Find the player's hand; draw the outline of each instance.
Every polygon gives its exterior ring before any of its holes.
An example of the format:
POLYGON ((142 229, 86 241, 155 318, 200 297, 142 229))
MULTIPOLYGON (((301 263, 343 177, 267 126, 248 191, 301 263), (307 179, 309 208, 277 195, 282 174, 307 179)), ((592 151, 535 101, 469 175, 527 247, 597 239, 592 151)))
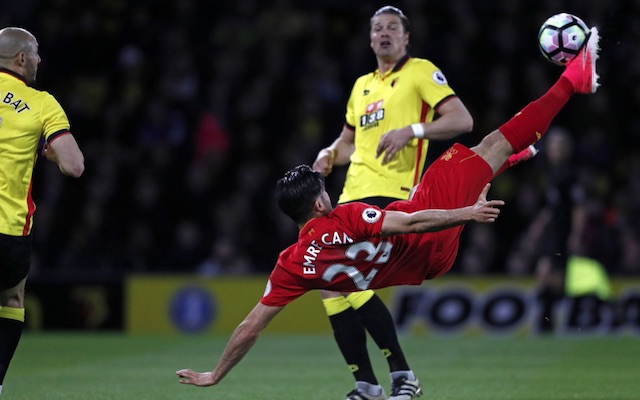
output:
POLYGON ((319 172, 324 176, 328 176, 332 172, 332 168, 337 154, 337 150, 332 150, 328 148, 324 148, 319 152, 317 157, 312 167, 314 171, 319 172))
POLYGON ((57 164, 58 161, 57 156, 55 152, 47 142, 45 142, 43 147, 42 154, 49 160, 57 164))
POLYGON ((488 223, 493 223, 499 215, 500 211, 499 207, 505 204, 503 200, 487 200, 487 195, 491 184, 487 183, 480 194, 476 203, 472 207, 472 218, 475 222, 488 223))
POLYGON ((390 130, 382 136, 378 144, 376 152, 376 159, 383 155, 382 162, 382 166, 393 160, 397 152, 401 150, 414 136, 413 131, 410 126, 409 126, 398 129, 390 130))
POLYGON ((188 369, 183 369, 176 371, 176 375, 180 378, 178 383, 193 385, 202 387, 215 385, 212 372, 199 373, 195 371, 188 369))

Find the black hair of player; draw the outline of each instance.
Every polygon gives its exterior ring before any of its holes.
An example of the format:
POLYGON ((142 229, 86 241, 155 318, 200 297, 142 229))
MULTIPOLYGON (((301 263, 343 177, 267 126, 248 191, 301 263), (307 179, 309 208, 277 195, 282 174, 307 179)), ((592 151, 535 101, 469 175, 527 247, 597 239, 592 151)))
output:
POLYGON ((310 218, 314 202, 325 191, 325 183, 324 176, 318 172, 314 172, 308 165, 300 165, 286 172, 284 176, 277 181, 276 193, 276 197, 279 208, 288 216, 298 224, 304 223, 310 218))

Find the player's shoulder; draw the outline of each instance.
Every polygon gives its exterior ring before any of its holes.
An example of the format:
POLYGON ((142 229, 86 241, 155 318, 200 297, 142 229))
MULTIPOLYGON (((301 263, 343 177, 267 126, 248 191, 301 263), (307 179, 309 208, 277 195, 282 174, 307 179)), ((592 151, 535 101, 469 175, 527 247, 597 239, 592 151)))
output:
POLYGON ((329 213, 328 218, 330 219, 334 219, 343 215, 353 213, 355 209, 360 209, 364 203, 355 201, 353 202, 339 204, 329 213))
POLYGON ((31 92, 33 97, 40 99, 43 101, 54 102, 58 102, 56 99, 54 95, 47 91, 32 87, 27 87, 33 92, 31 92))
POLYGON ((48 91, 39 89, 26 84, 20 79, 16 77, 6 77, 7 74, 0 74, 5 76, 3 84, 4 92, 11 93, 11 97, 14 101, 27 102, 31 105, 34 106, 41 104, 49 105, 54 104, 58 105, 59 104, 55 97, 50 93, 48 91))
POLYGON ((435 63, 429 60, 424 58, 414 57, 410 57, 407 61, 405 65, 406 69, 422 69, 432 71, 439 70, 435 63))
POLYGON ((429 60, 420 58, 415 58, 411 57, 407 62, 403 68, 404 72, 418 81, 432 83, 437 86, 448 87, 449 84, 444 74, 441 69, 429 60))
POLYGON ((361 87, 366 85, 370 82, 374 80, 376 77, 377 72, 373 71, 362 75, 357 78, 356 79, 353 86, 355 88, 361 87))
POLYGON ((375 223, 381 218, 383 214, 380 208, 363 202, 356 202, 358 201, 339 205, 329 214, 330 219, 343 221, 346 223, 353 223, 361 219, 367 223, 375 223))

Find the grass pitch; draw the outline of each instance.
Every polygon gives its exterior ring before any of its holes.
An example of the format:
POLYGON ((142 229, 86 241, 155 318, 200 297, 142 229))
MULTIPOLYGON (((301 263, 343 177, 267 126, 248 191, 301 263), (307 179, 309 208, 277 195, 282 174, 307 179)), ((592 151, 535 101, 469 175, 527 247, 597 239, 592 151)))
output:
MULTIPOLYGON (((331 336, 280 336, 265 334, 248 355, 218 387, 200 388, 178 384, 175 371, 183 367, 203 371, 212 369, 226 342, 227 337, 195 336, 128 336, 117 334, 44 334, 26 333, 23 337, 4 383, 2 400, 135 400, 223 399, 227 400, 292 399, 322 400, 343 399, 354 383, 331 336)), ((453 337, 408 335, 400 337, 409 362, 423 384, 426 400, 535 400, 600 399, 623 400, 640 398, 640 342, 634 337, 567 338, 521 337, 453 337)), ((372 350, 371 355, 378 377, 388 393, 389 383, 386 364, 379 352, 372 350)))

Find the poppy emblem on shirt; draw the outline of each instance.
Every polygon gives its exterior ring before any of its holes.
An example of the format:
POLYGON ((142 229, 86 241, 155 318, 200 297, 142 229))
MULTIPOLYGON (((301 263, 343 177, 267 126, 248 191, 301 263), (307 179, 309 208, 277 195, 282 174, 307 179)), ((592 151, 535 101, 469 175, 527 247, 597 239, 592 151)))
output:
POLYGON ((368 223, 374 223, 379 220, 382 214, 380 210, 373 208, 368 208, 363 211, 362 216, 363 220, 368 223))

